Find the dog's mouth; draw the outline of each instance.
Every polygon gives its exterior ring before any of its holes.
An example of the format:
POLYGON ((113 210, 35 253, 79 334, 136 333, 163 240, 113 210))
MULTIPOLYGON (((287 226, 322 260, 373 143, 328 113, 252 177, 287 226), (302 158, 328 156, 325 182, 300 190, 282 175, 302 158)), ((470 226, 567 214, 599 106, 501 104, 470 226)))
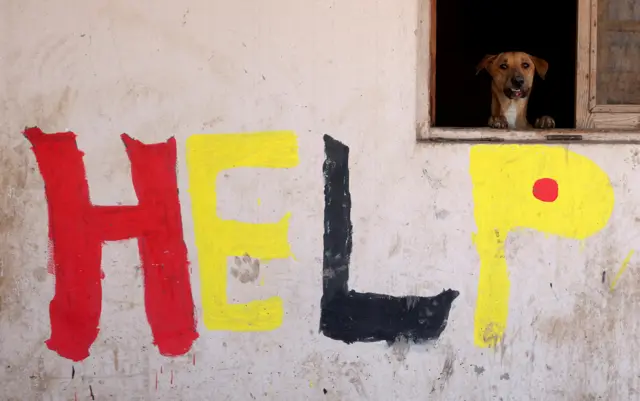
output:
POLYGON ((527 90, 523 88, 519 89, 509 88, 505 88, 504 92, 507 97, 511 99, 519 99, 526 98, 528 94, 527 90))

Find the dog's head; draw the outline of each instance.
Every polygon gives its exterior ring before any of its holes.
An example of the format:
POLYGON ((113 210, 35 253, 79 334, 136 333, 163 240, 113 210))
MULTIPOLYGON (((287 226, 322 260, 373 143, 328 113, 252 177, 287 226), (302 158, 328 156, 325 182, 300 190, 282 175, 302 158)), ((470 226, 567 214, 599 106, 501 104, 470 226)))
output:
POLYGON ((491 76, 495 85, 510 99, 515 99, 526 98, 530 93, 533 83, 534 74, 537 72, 542 79, 544 79, 548 69, 548 63, 541 58, 535 57, 523 52, 506 52, 496 55, 486 55, 476 67, 476 74, 485 68, 491 76))

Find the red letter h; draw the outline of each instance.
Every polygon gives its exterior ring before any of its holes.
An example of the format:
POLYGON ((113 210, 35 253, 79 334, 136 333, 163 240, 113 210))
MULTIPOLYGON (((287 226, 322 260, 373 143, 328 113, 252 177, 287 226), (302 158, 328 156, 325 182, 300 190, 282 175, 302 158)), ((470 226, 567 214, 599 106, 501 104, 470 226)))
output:
POLYGON ((49 348, 64 357, 77 361, 85 359, 89 354, 89 348, 97 337, 101 310, 101 255, 103 242, 137 238, 144 279, 146 313, 156 345, 162 355, 171 356, 181 355, 187 352, 197 337, 194 305, 191 290, 186 247, 184 243, 176 174, 176 145, 174 137, 163 143, 146 145, 124 134, 121 136, 131 163, 132 180, 139 202, 137 206, 99 206, 91 204, 81 151, 77 148, 74 132, 45 134, 38 128, 29 128, 24 133, 32 145, 44 183, 48 204, 49 236, 52 246, 53 272, 55 276, 55 294, 50 304, 51 336, 46 343, 49 348))

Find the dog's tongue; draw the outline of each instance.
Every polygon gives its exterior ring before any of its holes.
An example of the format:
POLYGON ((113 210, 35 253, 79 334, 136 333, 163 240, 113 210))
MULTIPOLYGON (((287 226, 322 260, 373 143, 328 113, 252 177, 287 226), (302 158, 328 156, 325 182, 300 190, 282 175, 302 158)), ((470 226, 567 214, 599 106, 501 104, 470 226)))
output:
POLYGON ((513 96, 515 97, 519 97, 517 98, 521 97, 521 91, 519 90, 514 90, 513 92, 513 96))

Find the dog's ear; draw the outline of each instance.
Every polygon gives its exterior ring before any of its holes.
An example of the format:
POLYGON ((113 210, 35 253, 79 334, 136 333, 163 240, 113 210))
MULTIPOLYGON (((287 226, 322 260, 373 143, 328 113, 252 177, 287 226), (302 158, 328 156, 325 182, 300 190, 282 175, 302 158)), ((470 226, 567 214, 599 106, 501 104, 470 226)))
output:
POLYGON ((482 70, 487 68, 498 56, 499 55, 490 55, 488 54, 484 56, 484 58, 477 64, 476 69, 476 75, 482 71, 482 70))
POLYGON ((531 58, 534 64, 536 72, 537 72, 542 79, 545 79, 546 74, 548 70, 548 62, 543 59, 537 57, 531 56, 531 58))

